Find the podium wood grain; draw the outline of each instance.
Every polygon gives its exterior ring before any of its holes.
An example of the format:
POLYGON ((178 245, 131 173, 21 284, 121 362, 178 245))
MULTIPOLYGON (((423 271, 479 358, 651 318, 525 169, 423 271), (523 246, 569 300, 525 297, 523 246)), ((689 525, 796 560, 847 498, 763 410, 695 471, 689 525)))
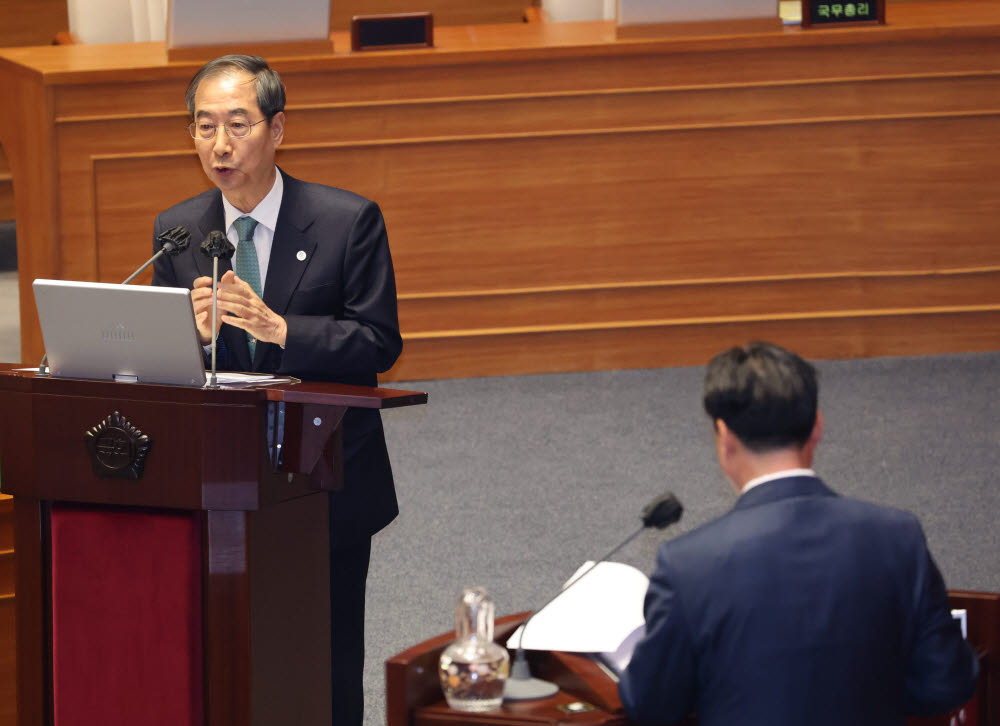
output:
MULTIPOLYGON (((191 521, 193 553, 201 553, 200 579, 205 724, 317 723, 330 720, 329 564, 328 490, 340 481, 339 423, 348 407, 388 408, 425 403, 426 393, 318 383, 222 390, 41 378, 0 363, 0 454, 4 490, 14 494, 13 518, 17 539, 16 596, 0 592, 0 628, 13 628, 13 605, 17 611, 17 698, 19 726, 39 726, 53 722, 53 575, 50 528, 54 510, 81 509, 126 517, 138 513, 165 512, 191 521), (116 411, 153 440, 140 481, 102 478, 93 473, 83 434, 116 411), (287 415, 282 448, 288 454, 283 467, 275 471, 267 446, 268 406, 282 404, 287 415), (310 427, 294 424, 307 415, 310 427), (295 617, 289 617, 288 603, 294 603, 295 617), (325 424, 312 425, 318 415, 325 424)), ((13 674, 13 642, 0 637, 0 669, 13 674)), ((10 500, 0 501, 0 516, 10 509, 10 500)), ((13 698, 6 698, 1 708, 13 708, 13 698)))

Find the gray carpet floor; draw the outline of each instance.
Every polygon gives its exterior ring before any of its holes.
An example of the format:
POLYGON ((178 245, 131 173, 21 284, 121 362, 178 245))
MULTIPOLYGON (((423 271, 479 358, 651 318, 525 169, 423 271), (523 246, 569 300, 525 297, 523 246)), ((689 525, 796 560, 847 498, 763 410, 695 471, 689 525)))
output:
MULTIPOLYGON (((402 515, 375 538, 367 594, 366 726, 384 724, 384 660, 415 643, 453 628, 454 601, 462 587, 481 584, 492 592, 500 615, 539 607, 584 560, 601 556, 636 529, 642 507, 661 491, 674 491, 687 508, 681 523, 671 530, 645 532, 615 558, 649 572, 659 542, 725 513, 736 496, 715 465, 711 429, 700 403, 702 368, 683 368, 397 383, 392 387, 425 390, 431 395, 429 405, 385 412, 384 419, 402 515)), ((922 519, 931 547, 950 588, 1000 591, 1000 476, 1000 351, 996 353, 820 362, 821 404, 827 425, 815 466, 828 483, 842 493, 912 510, 922 519)), ((0 360, 18 360, 17 285, 15 273, 0 273, 0 360)))

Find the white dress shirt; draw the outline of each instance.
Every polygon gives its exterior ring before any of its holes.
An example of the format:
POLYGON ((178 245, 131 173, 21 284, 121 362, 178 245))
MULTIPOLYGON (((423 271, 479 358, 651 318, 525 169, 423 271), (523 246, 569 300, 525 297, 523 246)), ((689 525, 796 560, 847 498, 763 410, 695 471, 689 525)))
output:
POLYGON ((239 237, 233 223, 241 216, 250 216, 258 222, 254 232, 253 240, 259 267, 262 292, 265 287, 270 254, 279 211, 283 194, 283 177, 275 166, 275 181, 271 189, 261 202, 250 212, 246 214, 237 209, 223 197, 227 238, 238 248, 239 237))
POLYGON ((816 477, 814 470, 807 468, 795 468, 771 473, 754 478, 745 484, 740 493, 742 495, 754 487, 774 480, 791 477, 799 477, 803 476, 816 477))

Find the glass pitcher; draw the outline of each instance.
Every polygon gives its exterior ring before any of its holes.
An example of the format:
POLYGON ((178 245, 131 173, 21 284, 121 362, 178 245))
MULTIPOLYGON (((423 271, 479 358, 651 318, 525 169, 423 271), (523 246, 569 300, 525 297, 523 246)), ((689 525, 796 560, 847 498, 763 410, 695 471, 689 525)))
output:
POLYGON ((505 649, 493 641, 495 606, 488 592, 482 586, 463 590, 455 609, 455 627, 457 640, 444 650, 439 661, 440 681, 448 704, 452 709, 475 712, 495 710, 499 708, 503 698, 504 686, 509 673, 509 655, 505 649))

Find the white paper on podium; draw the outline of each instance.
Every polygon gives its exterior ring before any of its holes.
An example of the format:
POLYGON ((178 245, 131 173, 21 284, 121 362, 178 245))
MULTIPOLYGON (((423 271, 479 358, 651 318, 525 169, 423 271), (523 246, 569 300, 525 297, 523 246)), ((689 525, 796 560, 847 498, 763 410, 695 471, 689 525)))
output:
POLYGON ((293 380, 287 377, 281 377, 270 374, 252 373, 230 372, 217 372, 217 383, 223 387, 233 387, 269 385, 290 382, 293 380))
MULTIPOLYGON (((627 663, 635 643, 644 631, 643 602, 649 582, 646 575, 632 566, 615 562, 601 562, 570 589, 565 588, 593 563, 587 561, 567 582, 562 593, 532 619, 523 643, 524 649, 592 653, 613 654, 622 649, 611 661, 627 663)), ((507 648, 521 647, 522 628, 518 628, 507 641, 507 648)))

